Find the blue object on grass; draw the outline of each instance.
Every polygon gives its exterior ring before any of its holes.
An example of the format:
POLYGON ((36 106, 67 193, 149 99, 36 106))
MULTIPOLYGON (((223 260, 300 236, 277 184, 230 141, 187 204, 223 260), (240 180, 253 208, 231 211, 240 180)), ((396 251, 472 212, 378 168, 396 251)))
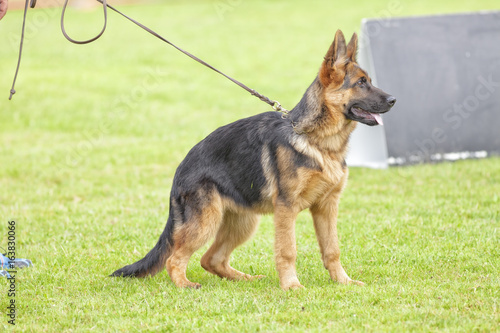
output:
POLYGON ((0 276, 4 276, 8 278, 11 278, 9 272, 5 270, 7 269, 22 268, 31 266, 33 265, 30 259, 17 259, 12 260, 0 253, 0 276))

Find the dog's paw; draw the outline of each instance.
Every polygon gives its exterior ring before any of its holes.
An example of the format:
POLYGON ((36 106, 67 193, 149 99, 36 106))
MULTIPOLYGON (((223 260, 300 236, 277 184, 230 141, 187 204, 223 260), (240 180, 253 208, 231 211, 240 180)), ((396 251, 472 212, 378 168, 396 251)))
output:
POLYGON ((281 284, 281 288, 286 291, 287 290, 293 290, 306 288, 297 280, 286 284, 281 284))
POLYGON ((298 283, 300 284, 293 285, 286 290, 294 290, 303 289, 305 288, 302 284, 298 283))
POLYGON ((350 279, 347 283, 347 284, 351 284, 360 286, 364 286, 366 284, 360 281, 354 280, 352 280, 350 279))
POLYGON ((365 285, 364 284, 364 283, 360 281, 354 280, 349 277, 341 266, 340 266, 335 269, 330 270, 330 276, 332 280, 338 282, 338 283, 347 285, 350 284, 361 286, 365 285))
POLYGON ((259 280, 267 277, 264 275, 253 275, 245 274, 246 275, 245 279, 248 281, 257 280, 259 280))
POLYGON ((199 289, 201 288, 201 284, 197 283, 194 283, 189 281, 178 285, 177 286, 177 287, 185 289, 199 289))

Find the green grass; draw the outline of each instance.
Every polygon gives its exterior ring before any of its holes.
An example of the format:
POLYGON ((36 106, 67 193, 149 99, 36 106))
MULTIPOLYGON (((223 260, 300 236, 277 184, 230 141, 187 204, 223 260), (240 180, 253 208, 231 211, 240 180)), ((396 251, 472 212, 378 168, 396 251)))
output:
MULTIPOLYGON (((149 279, 135 280, 113 279, 106 277, 117 268, 137 260, 153 246, 163 228, 168 211, 168 197, 174 170, 189 148, 220 125, 270 109, 234 85, 153 38, 110 12, 109 28, 101 40, 86 46, 71 45, 62 38, 58 24, 59 9, 30 10, 25 51, 14 101, 6 101, 16 61, 21 13, 12 11, 0 23, 0 234, 0 245, 7 246, 7 220, 16 219, 17 256, 32 259, 36 267, 19 271, 16 288, 17 331, 221 331, 225 332, 256 331, 498 331, 500 290, 499 263, 500 158, 382 170, 351 169, 350 181, 341 202, 339 225, 343 263, 350 277, 366 282, 366 287, 344 286, 331 282, 322 266, 310 216, 302 212, 297 221, 298 273, 305 290, 286 292, 280 290, 273 260, 273 229, 271 217, 264 217, 255 237, 233 253, 233 266, 249 273, 267 275, 267 279, 246 283, 227 282, 207 273, 198 264, 203 251, 195 253, 188 268, 188 278, 204 285, 201 290, 176 290, 165 272, 149 279)), ((124 11, 246 84, 292 108, 316 74, 319 64, 338 27, 348 35, 359 29, 362 17, 386 16, 391 1, 258 1, 170 1, 165 5, 124 7, 124 11), (233 3, 221 17, 213 4, 233 3)), ((428 1, 401 2, 393 15, 413 15, 498 8, 498 1, 428 1)), ((68 14, 68 32, 83 39, 96 33, 101 14, 95 11, 68 14)), ((2 290, 0 327, 11 329, 4 314, 9 298, 2 290)))

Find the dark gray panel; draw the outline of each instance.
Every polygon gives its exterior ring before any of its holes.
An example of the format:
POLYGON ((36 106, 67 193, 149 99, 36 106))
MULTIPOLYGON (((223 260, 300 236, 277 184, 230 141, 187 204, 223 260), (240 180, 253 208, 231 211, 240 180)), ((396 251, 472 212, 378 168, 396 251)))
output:
POLYGON ((388 152, 389 156, 398 158, 402 161, 430 159, 444 153, 470 151, 486 151, 491 154, 500 154, 500 11, 438 16, 399 18, 379 20, 364 20, 362 28, 366 43, 360 47, 368 47, 378 86, 397 97, 396 106, 384 118, 388 152))

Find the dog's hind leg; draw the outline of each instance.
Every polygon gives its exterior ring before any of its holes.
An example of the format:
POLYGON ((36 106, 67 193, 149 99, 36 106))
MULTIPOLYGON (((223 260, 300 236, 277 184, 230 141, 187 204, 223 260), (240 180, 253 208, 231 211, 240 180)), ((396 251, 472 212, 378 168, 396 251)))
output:
POLYGON ((231 280, 249 280, 264 277, 260 275, 254 276, 239 271, 233 268, 229 265, 230 255, 235 248, 250 238, 256 229, 259 221, 258 215, 250 213, 239 214, 228 211, 225 215, 221 227, 217 233, 216 238, 213 244, 203 256, 201 260, 202 267, 209 272, 231 280))
MULTIPOLYGON (((193 207, 189 207, 191 211, 196 211, 185 221, 179 222, 175 228, 173 236, 173 247, 171 256, 167 259, 166 266, 167 270, 172 280, 177 287, 200 288, 200 284, 189 281, 186 276, 186 271, 189 260, 193 253, 205 244, 211 238, 215 235, 221 224, 223 215, 223 208, 219 194, 213 193, 203 198, 203 208, 193 207)), ((200 200, 199 196, 193 205, 198 205, 200 200)))

